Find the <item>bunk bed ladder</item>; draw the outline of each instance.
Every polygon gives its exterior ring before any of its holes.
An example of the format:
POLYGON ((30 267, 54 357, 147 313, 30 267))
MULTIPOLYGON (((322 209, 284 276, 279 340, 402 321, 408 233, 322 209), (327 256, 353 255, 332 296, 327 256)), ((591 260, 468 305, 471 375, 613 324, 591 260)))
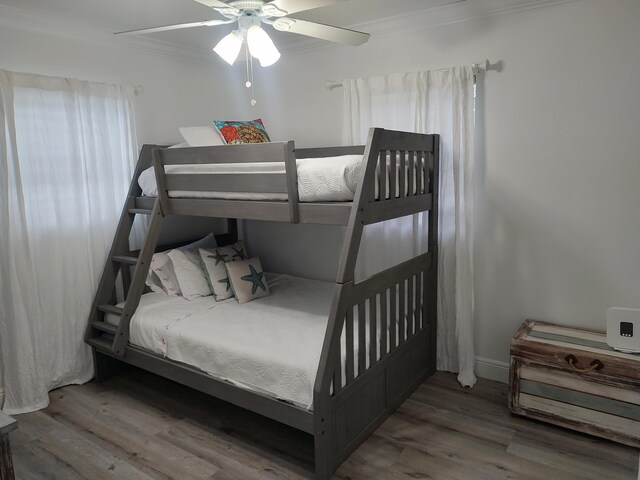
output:
POLYGON ((123 357, 129 337, 129 322, 138 305, 145 286, 145 281, 161 228, 163 216, 159 200, 155 200, 152 209, 136 208, 135 197, 130 196, 125 204, 110 253, 92 307, 85 341, 92 346, 123 357), (148 215, 150 219, 142 248, 136 252, 129 251, 129 237, 136 215, 148 215), (121 274, 124 302, 121 306, 116 306, 116 285, 119 272, 121 274), (119 316, 119 322, 117 326, 106 321, 106 315, 119 316))
POLYGON ((144 145, 141 150, 125 203, 91 309, 84 341, 99 351, 122 357, 129 339, 129 322, 138 305, 145 286, 145 282, 150 263, 157 244, 164 216, 160 200, 156 197, 151 207, 150 202, 138 203, 137 198, 143 194, 137 180, 142 171, 151 166, 154 150, 165 147, 160 145, 144 145), (149 217, 142 248, 138 251, 130 251, 129 238, 137 215, 149 217), (118 307, 118 278, 120 274, 123 302, 118 307), (108 315, 119 317, 118 325, 113 325, 105 320, 108 315))

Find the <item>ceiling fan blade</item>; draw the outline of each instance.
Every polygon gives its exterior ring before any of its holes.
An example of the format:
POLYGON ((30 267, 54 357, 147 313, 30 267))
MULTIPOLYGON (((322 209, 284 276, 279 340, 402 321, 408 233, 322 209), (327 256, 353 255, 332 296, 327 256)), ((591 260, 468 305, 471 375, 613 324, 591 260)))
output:
POLYGON ((211 20, 207 21, 204 21, 188 23, 168 25, 128 31, 116 32, 116 34, 130 35, 137 34, 145 34, 165 31, 205 26, 212 26, 230 23, 234 22, 234 20, 211 20))
POLYGON ((263 6, 263 10, 265 6, 274 6, 283 11, 288 15, 296 12, 313 9, 345 1, 348 0, 273 0, 263 6))
POLYGON ((288 18, 279 18, 273 24, 274 28, 281 31, 286 31, 339 43, 357 46, 367 42, 370 36, 369 34, 339 27, 301 20, 288 18))
POLYGON ((229 6, 225 3, 219 0, 193 0, 195 1, 206 6, 213 8, 225 8, 229 6))

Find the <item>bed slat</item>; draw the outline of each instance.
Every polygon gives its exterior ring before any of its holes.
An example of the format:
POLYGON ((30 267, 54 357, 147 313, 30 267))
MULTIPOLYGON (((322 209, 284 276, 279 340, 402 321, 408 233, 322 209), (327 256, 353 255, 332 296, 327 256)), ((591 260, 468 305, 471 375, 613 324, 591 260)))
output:
POLYGON ((207 164, 246 163, 284 162, 285 154, 288 142, 270 142, 272 143, 228 145, 216 146, 194 147, 179 149, 164 149, 159 151, 161 157, 164 165, 207 164))
POLYGON ((379 181, 378 200, 381 201, 386 199, 388 193, 387 188, 387 179, 388 175, 387 166, 387 151, 380 151, 378 159, 379 181))
POLYGON ((396 346, 398 318, 397 315, 397 285, 393 285, 390 289, 390 303, 389 301, 390 307, 389 326, 390 330, 390 346, 389 350, 390 352, 394 350, 396 346))
POLYGON ((287 183, 287 176, 283 173, 257 174, 213 174, 200 173, 196 174, 166 174, 166 190, 183 191, 226 192, 274 193, 281 193, 285 194, 288 192, 287 183))
POLYGON ((336 354, 333 360, 334 369, 333 374, 333 396, 337 395, 342 388, 342 360, 341 349, 337 349, 336 354))
POLYGON ((399 284, 399 331, 398 338, 399 344, 406 339, 406 314, 407 316, 406 307, 406 281, 404 278, 399 284))
POLYGON ((415 185, 415 172, 416 164, 415 159, 418 152, 409 152, 408 157, 408 183, 407 192, 408 190, 407 196, 413 196, 416 194, 415 185))
POLYGON ((380 294, 380 361, 387 355, 388 349, 388 331, 389 327, 387 305, 388 289, 384 289, 380 294))
POLYGON ((415 167, 416 171, 416 181, 415 179, 416 187, 415 194, 418 195, 423 193, 422 187, 423 185, 423 152, 416 152, 416 157, 415 159, 416 163, 415 167))
POLYGON ((345 337, 346 359, 346 383, 349 384, 354 380, 354 337, 353 314, 353 308, 351 307, 347 309, 345 323, 345 331, 346 329, 345 337))
POLYGON ((417 333, 422 330, 423 323, 422 310, 423 299, 422 284, 422 272, 419 272, 416 276, 416 302, 415 325, 415 329, 417 333))
POLYGON ((389 155, 389 200, 397 198, 397 150, 390 150, 389 155))
POLYGON ((406 182, 406 158, 407 152, 403 150, 399 152, 399 186, 398 184, 399 189, 398 196, 402 198, 406 196, 407 189, 406 182))
POLYGON ((368 345, 369 351, 369 365, 372 366, 376 363, 377 355, 377 299, 378 295, 374 295, 368 299, 369 307, 369 341, 368 345))
POLYGON ((365 301, 358 303, 358 375, 362 375, 366 369, 366 351, 367 347, 366 330, 366 318, 365 301))
POLYGON ((416 310, 414 302, 414 295, 416 286, 415 282, 416 278, 414 274, 409 277, 409 290, 407 293, 407 302, 409 306, 409 310, 407 318, 407 331, 409 336, 413 335, 416 330, 416 310))

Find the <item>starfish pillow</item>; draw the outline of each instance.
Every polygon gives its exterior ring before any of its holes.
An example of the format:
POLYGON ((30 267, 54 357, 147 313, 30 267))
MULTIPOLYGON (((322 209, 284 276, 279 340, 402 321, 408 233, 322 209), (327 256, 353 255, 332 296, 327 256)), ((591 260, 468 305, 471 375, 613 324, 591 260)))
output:
POLYGON ((242 240, 236 243, 237 244, 221 247, 203 249, 199 249, 200 260, 210 289, 217 301, 221 301, 233 296, 233 293, 225 265, 230 262, 248 259, 242 240))
POLYGON ((269 287, 258 256, 250 259, 226 263, 227 270, 229 279, 237 300, 241 304, 269 295, 269 287))

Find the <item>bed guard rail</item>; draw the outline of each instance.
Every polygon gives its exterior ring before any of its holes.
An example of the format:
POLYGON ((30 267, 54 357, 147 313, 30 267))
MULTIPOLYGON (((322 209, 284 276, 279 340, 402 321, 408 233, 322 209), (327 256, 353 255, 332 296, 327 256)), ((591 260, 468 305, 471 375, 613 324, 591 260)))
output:
POLYGON ((178 149, 156 149, 153 154, 153 161, 158 189, 158 193, 164 214, 211 216, 212 208, 222 217, 264 219, 264 211, 269 213, 269 220, 298 223, 298 201, 297 174, 293 141, 268 143, 197 147, 178 149), (257 163, 284 162, 285 171, 266 174, 254 173, 224 173, 226 174, 200 172, 175 174, 171 172, 171 167, 179 165, 201 165, 257 163), (270 194, 278 194, 287 198, 286 202, 227 200, 216 200, 201 198, 170 198, 167 191, 196 192, 212 192, 270 194))

